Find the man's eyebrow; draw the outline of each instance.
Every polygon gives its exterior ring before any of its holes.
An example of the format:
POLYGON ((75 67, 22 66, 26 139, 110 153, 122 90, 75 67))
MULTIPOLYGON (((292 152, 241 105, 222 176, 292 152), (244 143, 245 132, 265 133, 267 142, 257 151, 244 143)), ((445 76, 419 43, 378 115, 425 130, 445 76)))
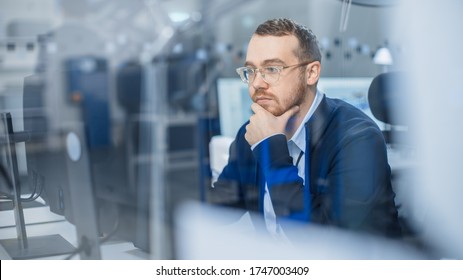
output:
MULTIPOLYGON (((273 65, 278 64, 276 65, 284 64, 286 63, 282 60, 278 58, 274 58, 272 59, 267 59, 263 61, 262 65, 273 65)), ((254 68, 255 64, 254 63, 247 61, 246 61, 244 65, 245 66, 253 66, 254 68)))
POLYGON ((277 58, 272 58, 274 59, 270 59, 264 60, 265 61, 261 64, 265 65, 280 64, 284 64, 286 63, 282 60, 277 58))
POLYGON ((244 65, 246 67, 252 66, 253 68, 255 66, 252 62, 246 61, 244 65))

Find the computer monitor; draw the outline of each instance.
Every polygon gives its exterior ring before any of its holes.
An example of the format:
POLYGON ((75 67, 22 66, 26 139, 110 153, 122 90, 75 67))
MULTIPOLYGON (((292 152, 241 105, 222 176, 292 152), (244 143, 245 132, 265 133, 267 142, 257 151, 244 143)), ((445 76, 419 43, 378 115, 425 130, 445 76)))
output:
POLYGON ((234 138, 239 129, 249 118, 252 114, 251 107, 252 101, 249 95, 248 87, 240 78, 219 78, 217 82, 217 86, 219 109, 219 115, 221 135, 234 138))
POLYGON ((320 77, 318 84, 318 89, 329 97, 333 98, 337 98, 345 101, 356 107, 362 111, 376 122, 380 129, 384 130, 385 124, 374 117, 370 109, 368 101, 368 90, 373 79, 372 77, 320 77))
POLYGON ((2 199, 12 203, 17 238, 1 239, 0 243, 8 253, 12 259, 22 259, 35 258, 43 256, 50 256, 60 254, 70 253, 76 249, 71 244, 58 234, 51 235, 33 236, 31 237, 27 235, 25 216, 23 210, 23 203, 36 200, 41 193, 42 188, 36 188, 34 192, 27 198, 22 198, 22 185, 19 178, 18 163, 18 155, 16 145, 17 144, 28 140, 28 134, 21 131, 15 131, 13 124, 11 113, 0 113, 0 150, 2 174, 2 199))
POLYGON ((42 184, 44 188, 44 198, 52 212, 65 216, 67 220, 76 225, 76 229, 96 230, 98 235, 109 236, 133 242, 147 250, 149 214, 150 182, 149 172, 140 172, 150 164, 149 160, 140 160, 143 154, 151 152, 140 145, 140 138, 144 125, 139 117, 140 113, 136 104, 140 103, 141 87, 127 87, 128 80, 133 84, 141 84, 142 76, 139 68, 119 68, 116 77, 116 88, 111 87, 112 78, 107 61, 103 58, 88 56, 68 58, 63 64, 63 71, 52 75, 56 80, 57 85, 44 74, 34 75, 26 78, 24 84, 24 129, 32 136, 26 143, 27 168, 31 184, 42 184), (85 209, 77 210, 82 202, 76 202, 76 196, 80 196, 83 201, 93 201, 94 213, 87 214, 86 220, 94 220, 96 224, 92 225, 85 222, 82 216, 85 209), (86 161, 70 159, 70 147, 77 147, 86 161), (83 185, 90 187, 89 197, 82 197, 83 193, 72 190, 83 185), (121 104, 120 100, 127 101, 121 104))
MULTIPOLYGON (((67 172, 65 162, 65 155, 60 147, 55 144, 60 137, 56 131, 54 135, 49 134, 49 117, 46 111, 44 94, 46 90, 45 85, 45 77, 42 75, 32 75, 24 78, 23 89, 23 119, 24 129, 30 136, 30 140, 26 142, 26 159, 29 183, 32 187, 43 188, 41 196, 50 207, 51 211, 60 215, 65 215, 70 220, 72 220, 70 209, 64 205, 70 205, 69 196, 67 185, 67 172)), ((57 108, 49 108, 56 112, 57 108)))

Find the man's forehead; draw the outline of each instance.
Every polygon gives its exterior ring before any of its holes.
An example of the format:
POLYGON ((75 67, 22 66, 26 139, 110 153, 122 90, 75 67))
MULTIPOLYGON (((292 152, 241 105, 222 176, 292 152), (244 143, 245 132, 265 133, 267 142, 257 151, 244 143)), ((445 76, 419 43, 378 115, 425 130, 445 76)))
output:
POLYGON ((250 43, 257 42, 273 42, 277 44, 278 43, 285 43, 289 45, 289 44, 297 46, 298 45, 298 41, 297 37, 291 34, 280 36, 267 35, 263 35, 253 34, 250 40, 250 43))
POLYGON ((279 59, 283 61, 290 59, 296 58, 295 54, 298 47, 299 43, 296 37, 292 35, 278 36, 263 36, 254 34, 251 39, 249 43, 247 52, 246 61, 254 63, 254 60, 261 62, 272 60, 279 59))

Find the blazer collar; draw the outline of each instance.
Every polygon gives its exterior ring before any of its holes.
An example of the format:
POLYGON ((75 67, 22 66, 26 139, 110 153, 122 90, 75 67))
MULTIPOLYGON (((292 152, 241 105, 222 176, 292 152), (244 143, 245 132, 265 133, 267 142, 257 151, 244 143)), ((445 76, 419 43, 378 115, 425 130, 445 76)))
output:
POLYGON ((331 115, 334 109, 328 102, 328 98, 324 95, 322 100, 318 107, 312 116, 306 123, 306 128, 309 132, 310 144, 310 151, 312 151, 323 135, 327 127, 331 117, 331 115))

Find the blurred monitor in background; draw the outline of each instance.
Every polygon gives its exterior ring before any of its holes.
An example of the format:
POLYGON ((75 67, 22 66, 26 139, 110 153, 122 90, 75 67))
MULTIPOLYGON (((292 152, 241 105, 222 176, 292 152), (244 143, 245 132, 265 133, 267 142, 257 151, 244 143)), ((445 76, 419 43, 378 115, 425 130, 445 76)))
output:
POLYGON ((384 130, 385 124, 375 118, 372 113, 369 106, 368 99, 368 90, 372 82, 373 78, 367 77, 352 77, 348 78, 344 77, 321 77, 319 81, 317 86, 320 91, 324 93, 329 97, 333 98, 337 98, 345 101, 356 107, 362 111, 375 121, 381 130, 384 130))
POLYGON ((37 185, 44 189, 43 197, 54 213, 63 215, 71 222, 75 222, 76 216, 82 214, 73 212, 70 184, 86 183, 86 178, 81 178, 81 182, 71 182, 70 171, 68 161, 68 152, 64 144, 67 133, 73 129, 73 125, 80 124, 84 130, 83 144, 88 152, 88 168, 90 172, 90 181, 94 196, 88 199, 95 201, 99 231, 101 235, 112 235, 132 242, 145 250, 149 250, 148 234, 149 212, 148 204, 150 185, 148 173, 140 171, 150 162, 144 164, 137 161, 141 152, 148 152, 140 145, 139 138, 143 125, 138 119, 141 87, 132 87, 128 93, 126 83, 136 84, 141 82, 141 72, 121 68, 118 76, 119 90, 114 92, 109 89, 110 77, 106 60, 96 57, 86 56, 67 59, 64 64, 65 71, 56 74, 56 79, 64 79, 64 89, 57 93, 63 95, 59 98, 53 98, 54 92, 49 90, 47 82, 41 74, 26 77, 24 81, 24 129, 32 137, 26 144, 27 168, 31 185, 37 185), (117 105, 123 107, 124 117, 118 117, 111 108, 111 100, 118 100, 111 96, 113 93, 133 99, 117 105), (140 174, 148 175, 142 178, 140 174))
POLYGON ((252 113, 251 107, 252 101, 249 95, 248 87, 240 78, 221 78, 217 80, 217 85, 219 108, 219 116, 221 135, 234 138, 240 127, 248 120, 252 113))

